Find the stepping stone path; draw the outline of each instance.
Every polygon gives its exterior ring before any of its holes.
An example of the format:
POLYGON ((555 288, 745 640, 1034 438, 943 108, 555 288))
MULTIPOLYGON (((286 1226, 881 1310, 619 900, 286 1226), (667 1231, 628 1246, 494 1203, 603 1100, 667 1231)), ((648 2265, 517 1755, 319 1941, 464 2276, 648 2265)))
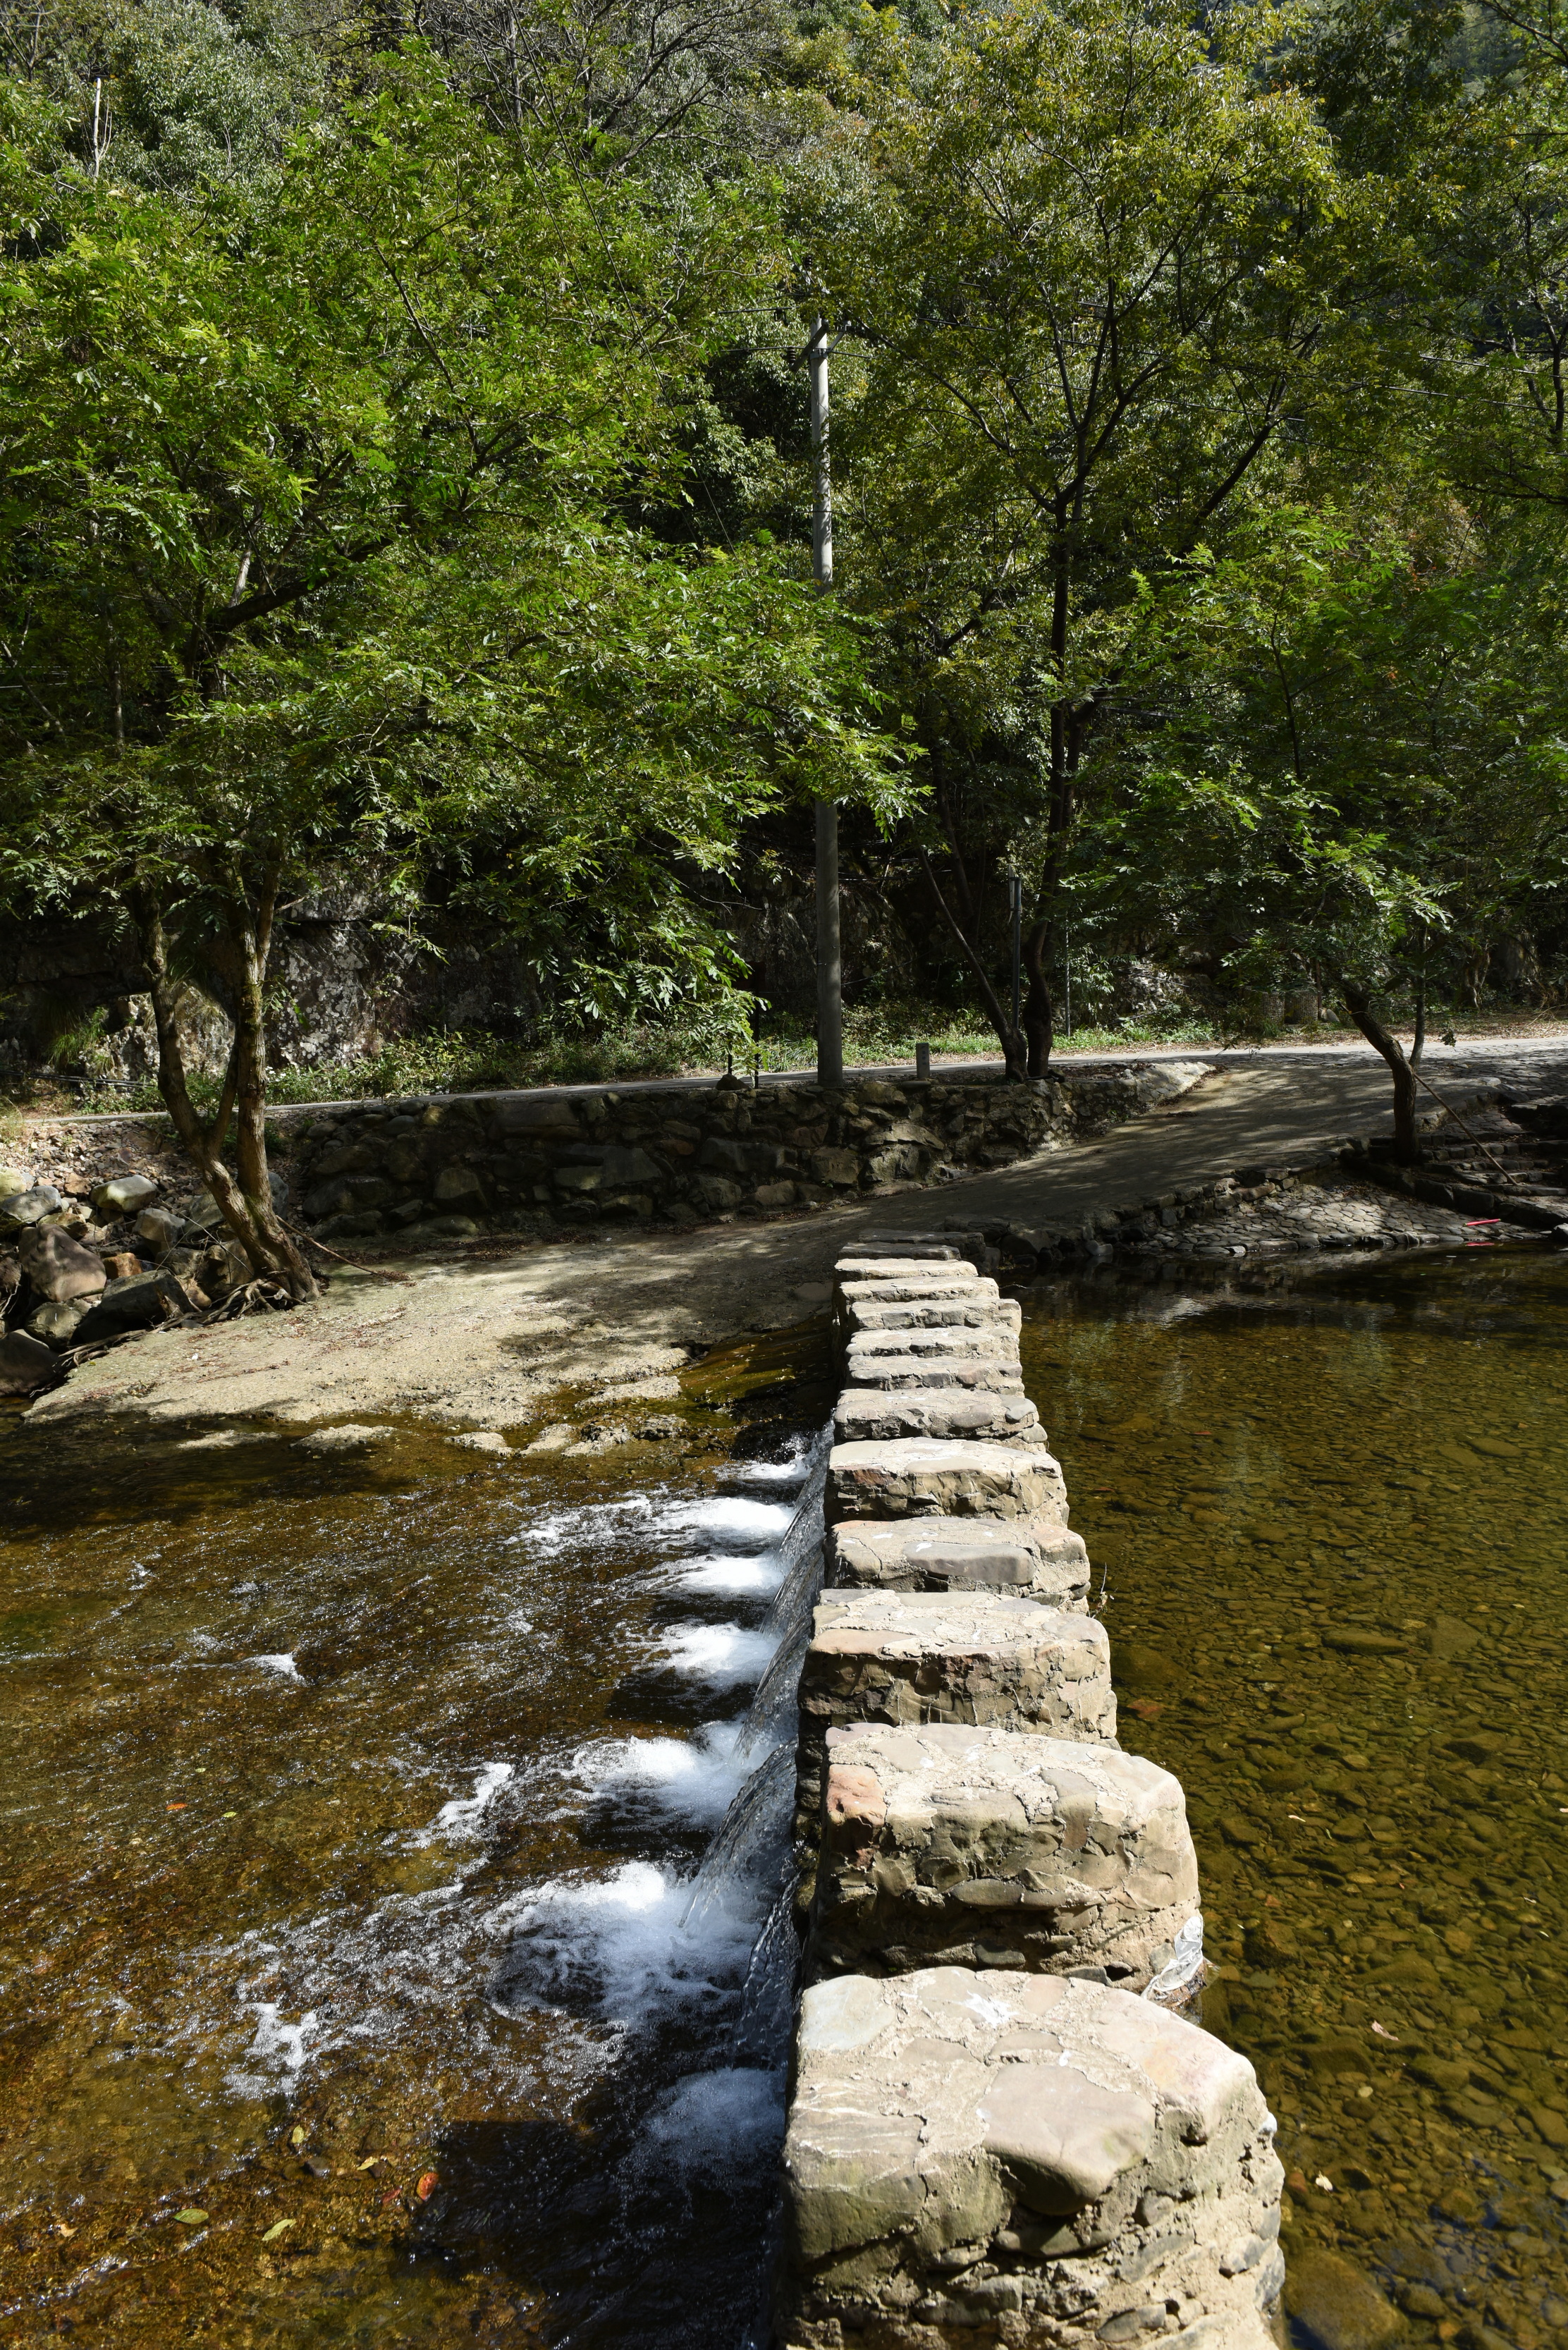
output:
POLYGON ((1179 1782, 1116 1744, 1108 1639, 1087 1607, 1090 1564, 1019 1366, 1020 1311, 991 1277, 996 1258, 976 1234, 867 1232, 836 1268, 836 1323, 844 1373, 825 1491, 826 1579, 801 1673, 796 1830, 810 1919, 784 2166, 785 2240, 774 2321, 780 2350, 836 2350, 852 2339, 894 2350, 1092 2350, 1158 2339, 1191 2350, 1263 2350, 1277 2338, 1283 2277, 1274 2126, 1249 2063, 1177 2012, 1203 1980, 1197 1864, 1179 1782))

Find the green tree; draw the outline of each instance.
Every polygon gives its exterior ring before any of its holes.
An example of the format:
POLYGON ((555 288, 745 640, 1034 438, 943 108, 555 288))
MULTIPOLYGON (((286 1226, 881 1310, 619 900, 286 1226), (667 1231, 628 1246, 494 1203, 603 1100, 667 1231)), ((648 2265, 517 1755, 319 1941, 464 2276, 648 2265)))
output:
POLYGON ((13 903, 95 905, 131 926, 147 972, 160 1035, 160 1087, 179 1134, 255 1265, 308 1295, 313 1279, 269 1199, 264 1129, 268 955, 278 907, 326 871, 358 870, 396 903, 439 861, 459 902, 532 931, 557 988, 673 990, 727 980, 723 947, 689 884, 728 858, 745 817, 785 794, 884 792, 892 770, 867 717, 854 639, 759 546, 726 557, 673 555, 619 520, 630 486, 645 493, 667 470, 670 403, 722 323, 722 299, 774 265, 764 221, 742 188, 607 189, 543 135, 493 136, 419 53, 379 68, 379 86, 335 120, 313 120, 258 202, 233 183, 181 199, 49 164, 59 128, 16 85, 2 174, 9 230, 0 282, 0 882, 13 903), (192 976, 225 1008, 234 1037, 222 1095, 209 1115, 194 1100, 173 1015, 180 980, 192 976))
MULTIPOLYGON (((1054 1043, 1053 980, 1064 882, 1094 736, 1122 670, 1137 579, 1185 563, 1223 531, 1287 441, 1293 447, 1342 393, 1352 361, 1343 299, 1371 204, 1350 218, 1330 147, 1305 99, 1267 78, 1285 26, 1272 11, 1222 10, 1200 26, 1175 1, 1073 0, 1059 7, 1018 0, 998 11, 961 15, 937 49, 890 30, 873 44, 858 93, 867 125, 862 189, 825 207, 811 258, 833 315, 861 339, 865 380, 836 429, 845 594, 883 619, 898 652, 896 678, 938 776, 988 761, 1009 774, 1010 859, 1029 881, 1023 1035, 997 1021, 1013 1072, 1042 1073, 1054 1043)), ((978 972, 985 976, 978 941, 943 902, 978 972)))
POLYGON ((1490 546, 1460 507, 1437 499, 1399 533, 1388 523, 1371 534, 1323 513, 1282 510, 1165 590, 1145 587, 1138 652, 1103 747, 1107 798, 1080 840, 1075 884, 1106 920, 1134 925, 1235 982, 1267 984, 1293 971, 1336 996, 1391 1069, 1397 1155, 1413 1160, 1429 1002, 1458 993, 1477 942, 1528 918, 1530 904, 1568 879, 1568 635, 1555 588, 1560 546, 1514 538, 1490 546), (1415 1014, 1411 1045, 1401 1043, 1390 1004, 1402 999, 1415 1014))

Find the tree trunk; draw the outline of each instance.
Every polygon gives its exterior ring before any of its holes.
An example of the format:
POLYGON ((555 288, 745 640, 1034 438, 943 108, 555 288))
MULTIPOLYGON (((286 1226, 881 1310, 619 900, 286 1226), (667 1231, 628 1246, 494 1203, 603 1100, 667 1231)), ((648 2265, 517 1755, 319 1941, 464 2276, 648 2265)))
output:
POLYGON ((1009 1079, 1023 1082, 1030 1073, 1026 1024, 1014 1030, 975 945, 948 904, 936 879, 929 857, 922 850, 921 855, 926 875, 938 907, 969 963, 980 987, 989 1016, 1001 1042, 1009 1079))
POLYGON ((159 1042, 158 1087, 178 1134, 257 1276, 273 1276, 300 1303, 319 1295, 319 1286, 296 1242, 284 1231, 272 1202, 265 1135, 265 1067, 263 1024, 265 972, 275 881, 267 890, 263 922, 254 928, 240 908, 231 904, 231 943, 237 949, 238 976, 234 1014, 234 1037, 218 1104, 212 1117, 203 1118, 192 1098, 177 1022, 178 988, 171 973, 161 908, 147 897, 131 904, 151 992, 159 1042), (221 1156, 231 1118, 237 1118, 237 1180, 221 1156))
POLYGON ((1032 1078, 1045 1077, 1054 1046, 1054 1001, 1050 983, 1048 958, 1051 932, 1048 925, 1038 921, 1032 926, 1023 944, 1023 962, 1028 976, 1028 990, 1022 1017, 1027 1050, 1027 1074, 1032 1078))
POLYGON ((1393 1079, 1395 1160, 1403 1167, 1418 1164, 1419 1151, 1417 1135, 1417 1086, 1416 1066, 1424 1038, 1424 1000, 1418 1016, 1417 1036, 1413 1058, 1407 1058, 1400 1043, 1372 1009, 1369 991, 1345 975, 1341 975, 1339 988, 1354 1022, 1388 1066, 1393 1079))

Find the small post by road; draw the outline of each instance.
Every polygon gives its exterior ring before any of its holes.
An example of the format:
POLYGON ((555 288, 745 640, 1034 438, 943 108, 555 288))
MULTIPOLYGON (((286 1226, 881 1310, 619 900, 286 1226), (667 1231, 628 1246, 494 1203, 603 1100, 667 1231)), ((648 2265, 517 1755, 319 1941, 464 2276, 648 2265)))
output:
MULTIPOLYGON (((820 1087, 840 1087, 843 1081, 843 1020, 838 860, 838 822, 836 804, 818 801, 815 813, 815 886, 817 1021, 817 1080, 820 1087)), ((806 352, 810 397, 810 424, 814 473, 813 555, 815 578, 818 593, 829 593, 833 581, 833 556, 829 426, 828 339, 824 320, 815 317, 806 352)))
POLYGON ((1012 921, 1012 1024, 1015 1037, 1020 1027, 1022 995, 1022 934, 1023 883, 1019 875, 1010 877, 1010 907, 1012 921))

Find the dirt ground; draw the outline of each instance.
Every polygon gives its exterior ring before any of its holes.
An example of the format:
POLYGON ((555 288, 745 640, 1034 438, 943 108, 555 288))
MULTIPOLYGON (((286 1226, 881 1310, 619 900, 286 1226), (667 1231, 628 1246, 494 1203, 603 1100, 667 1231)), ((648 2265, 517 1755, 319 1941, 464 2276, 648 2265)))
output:
MULTIPOLYGON (((1258 1162, 1309 1158, 1317 1146, 1387 1125, 1387 1076, 1370 1055, 1324 1056, 1231 1058, 1177 1101, 1096 1141, 1057 1147, 1017 1165, 930 1190, 911 1189, 842 1208, 762 1222, 720 1222, 680 1233, 617 1233, 539 1245, 491 1238, 366 1259, 363 1269, 339 1269, 319 1304, 192 1331, 159 1331, 86 1365, 30 1408, 28 1422, 87 1435, 107 1414, 133 1412, 147 1431, 190 1442, 209 1423, 212 1441, 399 1414, 549 1443, 600 1440, 653 1413, 675 1393, 675 1374, 711 1346, 745 1331, 785 1328, 824 1307, 834 1257, 866 1226, 938 1224, 947 1220, 1061 1227, 1258 1162)), ((1568 1061, 1560 1040, 1528 1047, 1511 1038, 1493 1052, 1447 1055, 1439 1083, 1452 1092, 1500 1073, 1543 1092, 1568 1084, 1568 1061)))

